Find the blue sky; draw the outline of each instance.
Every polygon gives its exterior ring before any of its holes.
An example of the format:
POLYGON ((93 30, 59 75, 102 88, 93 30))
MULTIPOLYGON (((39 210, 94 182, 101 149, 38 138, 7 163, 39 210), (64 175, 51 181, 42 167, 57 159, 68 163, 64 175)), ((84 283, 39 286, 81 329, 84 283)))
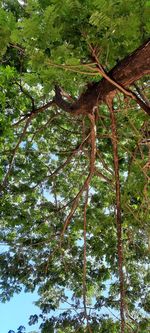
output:
POLYGON ((36 330, 34 331, 38 332, 38 326, 40 325, 35 325, 29 326, 28 324, 28 320, 30 315, 38 314, 39 312, 39 308, 34 305, 34 301, 36 301, 38 297, 36 293, 27 293, 21 292, 20 294, 14 295, 14 296, 9 302, 5 303, 0 303, 0 333, 8 333, 9 329, 16 331, 19 326, 22 325, 26 327, 26 332, 30 332, 36 330))

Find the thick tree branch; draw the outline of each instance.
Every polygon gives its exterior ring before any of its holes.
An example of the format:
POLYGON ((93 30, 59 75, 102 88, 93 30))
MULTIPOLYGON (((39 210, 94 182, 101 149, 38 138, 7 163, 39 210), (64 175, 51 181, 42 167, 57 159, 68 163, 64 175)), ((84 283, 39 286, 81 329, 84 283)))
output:
MULTIPOLYGON (((55 94, 54 101, 58 107, 59 107, 67 112, 71 113, 73 112, 72 105, 72 104, 67 101, 63 99, 62 95, 62 91, 60 87, 56 85, 55 86, 55 94)), ((76 112, 75 113, 76 115, 76 112)))
MULTIPOLYGON (((59 86, 55 85, 55 96, 52 101, 49 102, 41 107, 33 110, 13 125, 14 127, 32 115, 33 117, 49 108, 50 106, 55 105, 61 109, 75 116, 82 114, 90 114, 93 110, 94 107, 101 103, 106 101, 109 95, 114 96, 117 89, 118 89, 130 97, 134 99, 147 114, 150 115, 150 108, 149 104, 143 98, 141 99, 138 95, 131 91, 126 89, 136 81, 145 75, 150 73, 150 39, 141 46, 136 50, 121 61, 107 74, 102 68, 99 68, 100 74, 103 75, 103 79, 98 82, 91 84, 83 94, 79 98, 77 101, 73 102, 71 97, 68 95, 69 97, 67 101, 62 97, 67 95, 59 86)), ((34 107, 34 104, 31 105, 34 107)))
MULTIPOLYGON (((108 73, 108 77, 110 78, 123 88, 127 88, 143 76, 150 73, 150 40, 146 42, 136 50, 121 61, 108 73)), ((72 110, 77 114, 80 109, 80 113, 84 114, 89 113, 93 108, 93 107, 102 102, 106 102, 107 97, 111 94, 115 94, 116 90, 116 86, 114 85, 105 78, 100 81, 95 83, 89 87, 87 89, 80 97, 77 102, 72 105, 72 110)), ((150 110, 148 106, 142 101, 138 98, 138 102, 140 102, 142 108, 145 108, 145 110, 150 116, 150 110)), ((133 98, 137 100, 137 96, 133 96, 136 98, 133 98)))
MULTIPOLYGON (((150 72, 150 39, 141 46, 136 50, 121 61, 107 74, 107 78, 104 78, 98 82, 91 84, 83 94, 79 98, 76 102, 72 104, 65 101, 62 97, 60 88, 56 87, 56 94, 55 101, 58 106, 64 110, 75 115, 91 113, 91 111, 96 105, 106 101, 107 97, 111 94, 115 94, 117 88, 116 85, 120 87, 122 91, 131 85, 136 81, 142 77, 150 72), (108 82, 108 77, 110 79, 108 82), (116 84, 112 83, 115 82, 116 84)), ((132 96, 137 102, 143 108, 147 114, 150 114, 150 109, 148 105, 143 101, 135 94, 131 92, 132 96)))

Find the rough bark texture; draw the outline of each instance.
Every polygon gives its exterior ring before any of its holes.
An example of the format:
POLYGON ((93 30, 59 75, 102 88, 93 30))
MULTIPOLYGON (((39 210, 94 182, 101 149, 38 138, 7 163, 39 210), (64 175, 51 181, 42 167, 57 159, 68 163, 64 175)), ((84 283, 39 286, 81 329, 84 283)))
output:
POLYGON ((117 239, 117 244, 118 264, 119 279, 120 287, 120 309, 121 329, 121 333, 125 333, 125 316, 124 312, 125 308, 125 294, 124 283, 123 262, 123 253, 122 232, 122 227, 121 206, 121 199, 120 184, 119 167, 118 146, 117 131, 117 127, 115 115, 113 108, 113 101, 108 102, 107 100, 108 105, 110 112, 111 125, 112 135, 112 140, 113 152, 114 164, 115 180, 116 200, 116 208, 115 212, 116 216, 117 239))
MULTIPOLYGON (((126 88, 142 77, 150 72, 150 39, 141 46, 136 50, 121 61, 107 74, 111 78, 121 86, 126 88)), ((66 111, 77 115, 80 114, 85 114, 90 113, 93 109, 93 107, 100 103, 105 102, 109 95, 115 94, 117 88, 106 79, 104 78, 99 81, 99 82, 95 83, 89 87, 87 89, 79 98, 75 103, 71 104, 68 102, 63 100, 61 93, 57 87, 56 92, 56 96, 55 101, 58 106, 66 111)))

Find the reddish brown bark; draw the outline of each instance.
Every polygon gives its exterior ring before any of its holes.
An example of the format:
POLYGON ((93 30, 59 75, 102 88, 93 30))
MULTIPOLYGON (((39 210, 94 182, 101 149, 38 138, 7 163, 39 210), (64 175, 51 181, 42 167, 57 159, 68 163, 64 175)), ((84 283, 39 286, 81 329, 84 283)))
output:
MULTIPOLYGON (((150 72, 150 39, 141 46, 117 64, 107 75, 111 78, 121 86, 126 88, 142 77, 150 72)), ((116 87, 107 80, 108 79, 103 78, 98 82, 93 84, 81 95, 77 101, 72 104, 63 99, 61 95, 61 91, 57 86, 56 91, 56 97, 54 98, 55 102, 58 106, 66 111, 77 115, 80 114, 85 114, 90 113, 94 106, 103 102, 105 102, 109 95, 116 92, 116 87)), ((143 103, 143 109, 146 105, 146 112, 150 115, 150 108, 141 100, 141 108, 143 103)))
POLYGON ((113 154, 114 164, 115 180, 116 200, 116 207, 115 211, 116 215, 117 238, 117 244, 118 264, 119 279, 120 287, 120 308, 121 328, 121 333, 125 333, 125 317, 124 313, 125 305, 125 294, 124 283, 123 262, 123 254, 122 233, 122 226, 121 221, 122 223, 121 210, 121 198, 120 187, 119 166, 118 150, 117 133, 117 129, 115 116, 112 104, 112 101, 108 101, 108 107, 109 105, 111 123, 112 137, 113 154))

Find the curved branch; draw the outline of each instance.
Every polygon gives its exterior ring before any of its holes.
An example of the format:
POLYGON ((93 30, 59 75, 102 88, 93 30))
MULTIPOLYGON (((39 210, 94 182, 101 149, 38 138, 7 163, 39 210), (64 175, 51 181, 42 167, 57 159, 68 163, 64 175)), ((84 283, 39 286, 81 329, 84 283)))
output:
MULTIPOLYGON (((136 81, 145 75, 150 73, 150 39, 141 46, 136 50, 121 61, 108 73, 108 77, 110 78, 120 86, 123 88, 126 88, 133 84, 136 81)), ((99 104, 106 101, 109 95, 115 94, 116 90, 116 86, 114 85, 105 78, 100 81, 95 83, 88 87, 86 91, 81 95, 77 102, 72 105, 72 109, 76 112, 80 110, 80 113, 85 114, 89 113, 95 105, 99 104)), ((141 107, 144 108, 146 104, 135 96, 133 97, 136 101, 141 103, 141 107)), ((148 106, 144 109, 150 116, 150 108, 148 106)))

